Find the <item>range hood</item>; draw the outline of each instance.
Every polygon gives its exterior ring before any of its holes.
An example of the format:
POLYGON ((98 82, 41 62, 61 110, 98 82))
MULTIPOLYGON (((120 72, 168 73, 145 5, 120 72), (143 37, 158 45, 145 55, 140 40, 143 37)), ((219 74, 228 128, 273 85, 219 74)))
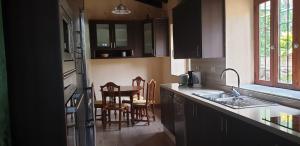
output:
POLYGON ((162 8, 162 3, 166 3, 169 1, 167 0, 135 0, 149 5, 159 8, 162 8))

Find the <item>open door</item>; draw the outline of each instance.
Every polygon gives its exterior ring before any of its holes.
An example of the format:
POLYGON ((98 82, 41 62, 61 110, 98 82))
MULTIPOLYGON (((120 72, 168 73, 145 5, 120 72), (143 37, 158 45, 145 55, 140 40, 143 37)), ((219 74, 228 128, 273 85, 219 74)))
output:
POLYGON ((3 26, 2 13, 2 5, 1 0, 0 1, 0 146, 10 146, 10 133, 9 118, 8 101, 7 82, 6 63, 5 53, 4 42, 3 26))

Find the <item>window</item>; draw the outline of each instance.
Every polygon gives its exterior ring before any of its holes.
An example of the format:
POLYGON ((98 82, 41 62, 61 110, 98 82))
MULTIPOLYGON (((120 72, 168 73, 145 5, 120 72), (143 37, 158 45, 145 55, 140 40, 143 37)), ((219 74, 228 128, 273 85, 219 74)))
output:
POLYGON ((300 71, 300 58, 296 56, 298 56, 300 52, 296 51, 299 40, 295 39, 300 35, 297 29, 300 26, 298 21, 300 13, 296 11, 295 7, 299 7, 299 0, 256 0, 255 3, 255 83, 259 84, 272 86, 286 88, 300 89, 299 81, 300 77, 299 75, 300 71))

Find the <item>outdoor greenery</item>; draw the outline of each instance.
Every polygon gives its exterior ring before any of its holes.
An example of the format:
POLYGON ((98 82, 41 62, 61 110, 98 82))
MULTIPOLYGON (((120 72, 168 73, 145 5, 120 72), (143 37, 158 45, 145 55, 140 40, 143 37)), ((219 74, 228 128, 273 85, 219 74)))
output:
MULTIPOLYGON (((279 69, 279 77, 278 81, 282 83, 292 83, 292 58, 293 48, 292 50, 293 30, 292 24, 293 16, 293 0, 279 0, 280 7, 279 8, 279 13, 278 18, 279 16, 278 39, 278 55, 279 63, 278 61, 279 69)), ((266 3, 261 3, 259 7, 259 40, 260 72, 260 79, 267 80, 270 78, 270 66, 271 40, 271 5, 270 1, 264 2, 266 3)))

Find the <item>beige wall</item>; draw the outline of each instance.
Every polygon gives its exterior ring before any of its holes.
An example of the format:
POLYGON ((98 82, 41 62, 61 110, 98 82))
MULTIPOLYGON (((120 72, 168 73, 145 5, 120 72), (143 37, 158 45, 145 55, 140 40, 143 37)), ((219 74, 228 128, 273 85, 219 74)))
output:
MULTIPOLYGON (((226 0, 226 67, 234 68, 240 73, 241 79, 241 83, 245 84, 246 83, 253 83, 254 79, 254 63, 253 26, 253 0, 226 0)), ((227 85, 236 85, 236 77, 233 73, 228 73, 226 79, 227 85)))
MULTIPOLYGON (((119 59, 105 59, 89 60, 90 66, 91 77, 91 81, 95 83, 97 98, 101 98, 99 90, 99 86, 111 81, 119 85, 131 85, 132 79, 138 76, 143 77, 147 82, 151 79, 155 79, 158 85, 165 82, 172 82, 174 79, 166 74, 169 72, 169 65, 167 60, 169 60, 168 57, 164 58, 156 58, 141 58, 119 59)), ((159 87, 157 87, 156 95, 159 95, 159 87)))

